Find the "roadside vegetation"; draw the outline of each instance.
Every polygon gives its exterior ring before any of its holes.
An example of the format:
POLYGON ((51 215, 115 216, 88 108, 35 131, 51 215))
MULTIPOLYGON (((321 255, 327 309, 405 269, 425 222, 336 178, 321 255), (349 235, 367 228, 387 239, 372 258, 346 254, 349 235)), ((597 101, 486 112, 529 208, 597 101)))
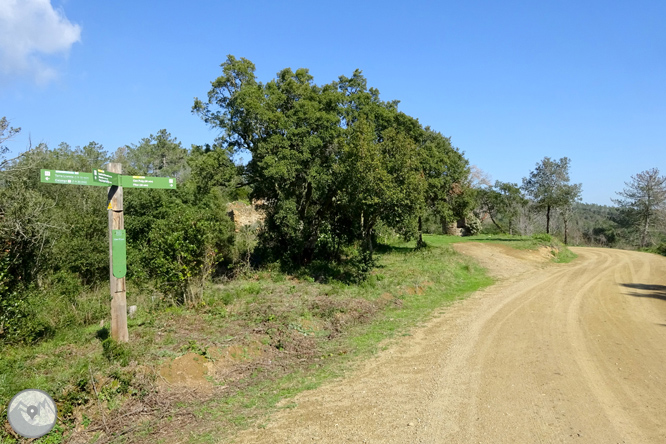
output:
MULTIPOLYGON (((409 329, 449 303, 491 283, 483 270, 469 260, 456 254, 443 241, 440 246, 432 236, 433 246, 417 249, 415 241, 405 242, 395 238, 388 244, 380 244, 376 251, 377 266, 361 284, 348 285, 338 281, 319 283, 306 275, 299 277, 270 269, 249 273, 233 280, 207 285, 201 303, 194 306, 173 305, 159 308, 143 300, 136 318, 130 320, 131 345, 119 344, 108 339, 108 324, 63 329, 51 338, 32 345, 6 346, 0 359, 0 403, 5 405, 16 392, 29 387, 38 387, 52 394, 57 403, 61 419, 60 431, 48 435, 51 442, 142 442, 172 442, 187 436, 189 442, 207 442, 210 437, 229 437, 236 430, 262 420, 283 399, 342 374, 360 357, 366 356, 387 345, 386 340, 409 333, 409 329), (191 383, 170 379, 168 365, 174 358, 194 355, 211 365, 212 371, 191 383)), ((5 428, 3 442, 14 442, 5 428)), ((199 368, 195 362, 186 359, 194 373, 199 368)))
MULTIPOLYGON (((454 253, 448 243, 463 241, 505 242, 515 248, 550 248, 557 263, 574 259, 566 244, 638 248, 665 254, 666 179, 655 169, 633 176, 613 208, 580 203, 581 184, 569 183, 569 158, 541 160, 521 183, 491 182, 445 135, 398 110, 398 100, 383 100, 359 70, 326 84, 317 84, 307 69, 284 69, 265 84, 256 77, 254 63, 228 55, 204 100, 196 99, 191 110, 220 135, 211 142, 185 147, 165 129, 110 152, 96 142, 81 146, 39 144, 9 159, 6 145, 21 129, 0 118, 0 401, 3 405, 22 388, 39 388, 51 393, 58 403, 60 419, 57 429, 39 442, 156 442, 155 437, 197 425, 194 439, 202 441, 257 421, 282 399, 341 373, 358 357, 370 354, 387 339, 405 333, 439 307, 491 282, 482 270, 454 253), (127 301, 138 309, 129 322, 130 343, 115 343, 109 336, 107 188, 40 183, 40 169, 90 172, 111 162, 122 164, 123 174, 175 177, 177 190, 125 189, 124 212, 127 241, 127 301), (255 225, 235 224, 229 217, 229 206, 243 202, 262 215, 255 225), (177 363, 194 372, 186 383, 174 381, 163 365, 177 363), (219 430, 202 427, 211 413, 219 430)), ((0 441, 16 441, 5 421, 0 441)))

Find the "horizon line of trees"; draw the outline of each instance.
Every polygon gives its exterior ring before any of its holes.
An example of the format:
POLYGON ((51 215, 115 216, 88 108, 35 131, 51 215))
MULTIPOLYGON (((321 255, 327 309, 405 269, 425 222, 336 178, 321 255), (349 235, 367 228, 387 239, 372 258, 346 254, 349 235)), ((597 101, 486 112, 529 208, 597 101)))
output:
POLYGON ((662 254, 666 254, 666 176, 661 175, 656 167, 631 176, 622 191, 615 192, 620 197, 612 200, 616 207, 581 203, 582 184, 570 184, 569 173, 570 159, 565 157, 555 161, 546 156, 523 181, 522 185, 497 181, 492 186, 487 179, 477 187, 478 204, 475 210, 479 217, 487 216, 496 231, 502 233, 530 234, 541 231, 544 224, 547 235, 554 231, 562 237, 565 244, 569 243, 570 234, 573 234, 574 244, 594 245, 612 247, 654 249, 662 254))

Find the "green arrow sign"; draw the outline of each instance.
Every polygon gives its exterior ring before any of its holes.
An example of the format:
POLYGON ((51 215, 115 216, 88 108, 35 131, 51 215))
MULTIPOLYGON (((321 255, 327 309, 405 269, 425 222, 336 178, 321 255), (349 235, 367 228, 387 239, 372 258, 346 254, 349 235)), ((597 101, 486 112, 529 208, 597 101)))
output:
POLYGON ((126 176, 104 170, 97 169, 90 173, 67 171, 42 169, 40 172, 40 182, 45 183, 99 186, 119 186, 135 188, 176 189, 177 185, 175 178, 138 176, 126 176))
POLYGON ((40 169, 40 181, 43 183, 66 184, 76 185, 107 186, 104 184, 93 181, 93 175, 90 173, 56 170, 40 169))
POLYGON ((126 233, 124 229, 122 230, 112 230, 112 271, 114 277, 119 278, 125 277, 127 268, 126 265, 126 233))
POLYGON ((175 189, 177 188, 175 178, 157 177, 135 176, 122 176, 120 185, 124 187, 143 188, 175 189))
POLYGON ((117 173, 107 171, 100 169, 95 169, 92 173, 93 181, 99 183, 110 186, 118 186, 120 183, 120 179, 121 175, 117 173))

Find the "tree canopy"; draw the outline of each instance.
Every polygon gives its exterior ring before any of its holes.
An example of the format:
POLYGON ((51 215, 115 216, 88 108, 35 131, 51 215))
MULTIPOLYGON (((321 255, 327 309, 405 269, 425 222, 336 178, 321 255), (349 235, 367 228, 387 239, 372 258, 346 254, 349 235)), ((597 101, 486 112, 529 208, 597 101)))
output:
POLYGON ((663 217, 666 210, 666 176, 661 176, 658 168, 653 168, 632 176, 630 181, 625 183, 625 188, 617 193, 621 198, 612 200, 621 208, 621 218, 625 220, 623 224, 632 226, 639 231, 639 247, 648 247, 652 242, 650 234, 651 229, 660 223, 663 225, 663 217))
POLYGON ((537 209, 546 210, 546 233, 550 233, 551 210, 554 208, 564 208, 571 205, 580 199, 582 188, 582 184, 570 184, 569 169, 570 163, 570 159, 566 157, 557 160, 553 160, 549 157, 545 157, 530 174, 527 178, 523 178, 523 182, 522 189, 533 199, 537 209))
MULTIPOLYGON (((190 167, 187 161, 196 158, 192 169, 198 172, 206 169, 198 164, 206 152, 189 153, 163 129, 158 135, 143 139, 139 144, 122 148, 111 157, 99 143, 92 142, 82 147, 72 147, 65 143, 53 148, 41 144, 6 162, 0 174, 0 302, 0 341, 31 340, 48 335, 64 323, 90 323, 92 312, 106 314, 108 308, 101 304, 79 299, 78 295, 86 289, 93 289, 108 280, 109 270, 107 227, 107 191, 104 187, 40 184, 40 168, 89 172, 111 161, 123 161, 129 174, 168 174, 184 178, 190 167), (66 313, 52 314, 53 307, 67 306, 66 313)), ((220 262, 233 262, 233 224, 226 214, 224 191, 221 184, 213 184, 201 190, 192 179, 179 180, 178 190, 126 190, 125 197, 126 228, 128 235, 128 275, 135 281, 149 281, 172 302, 193 302, 200 296, 202 279, 208 276, 220 262)), ((218 175, 224 174, 220 165, 226 165, 233 175, 235 168, 231 160, 216 156, 218 175)))
POLYGON ((375 228, 379 221, 409 238, 418 231, 418 221, 428 206, 436 210, 442 218, 463 217, 471 207, 471 201, 465 199, 469 172, 468 161, 441 134, 421 126, 418 120, 398 111, 398 101, 381 101, 378 90, 369 87, 360 70, 325 85, 317 85, 307 69, 285 69, 277 73, 276 78, 264 84, 257 80, 253 62, 229 56, 222 66, 223 74, 212 82, 207 101, 196 99, 192 110, 211 126, 220 130, 219 144, 232 152, 247 151, 252 156, 242 173, 247 183, 252 185, 252 198, 261 202, 267 216, 261 243, 277 257, 293 264, 307 264, 317 255, 331 257, 330 247, 362 242, 370 252, 375 228))
POLYGON ((479 200, 482 210, 488 215, 495 226, 502 232, 512 234, 515 220, 519 215, 521 208, 525 207, 528 203, 517 184, 505 182, 496 181, 494 186, 479 189, 479 200), (507 227, 501 225, 506 220, 507 227))

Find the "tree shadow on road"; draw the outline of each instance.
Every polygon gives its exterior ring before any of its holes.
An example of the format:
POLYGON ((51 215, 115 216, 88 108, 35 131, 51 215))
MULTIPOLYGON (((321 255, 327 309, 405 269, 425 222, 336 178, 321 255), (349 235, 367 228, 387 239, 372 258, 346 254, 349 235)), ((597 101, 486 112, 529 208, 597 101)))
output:
POLYGON ((666 301, 666 286, 664 285, 651 284, 631 283, 623 283, 622 286, 640 291, 628 293, 626 294, 634 297, 649 298, 658 299, 666 301))

